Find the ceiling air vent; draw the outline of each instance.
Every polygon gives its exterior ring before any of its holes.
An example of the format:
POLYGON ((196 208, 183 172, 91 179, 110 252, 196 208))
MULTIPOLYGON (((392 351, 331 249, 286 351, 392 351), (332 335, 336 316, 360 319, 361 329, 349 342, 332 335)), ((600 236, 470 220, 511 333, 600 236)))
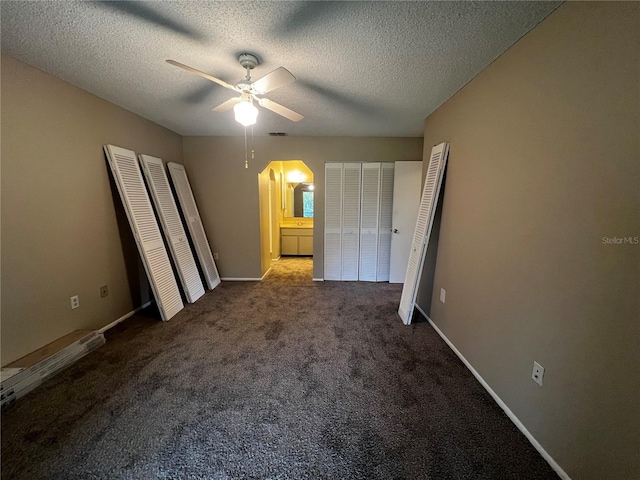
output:
POLYGON ((280 137, 287 136, 287 133, 285 132, 269 132, 269 135, 272 136, 276 136, 280 137))

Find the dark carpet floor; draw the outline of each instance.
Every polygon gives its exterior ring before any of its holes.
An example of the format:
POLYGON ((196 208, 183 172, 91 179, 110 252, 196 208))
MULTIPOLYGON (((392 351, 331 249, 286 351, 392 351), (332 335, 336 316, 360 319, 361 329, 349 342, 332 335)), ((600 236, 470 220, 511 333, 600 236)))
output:
POLYGON ((403 326, 397 314, 401 285, 348 282, 311 282, 311 259, 287 258, 275 263, 272 271, 263 282, 225 282, 167 322, 159 322, 148 312, 137 315, 108 331, 106 344, 20 400, 2 415, 2 479, 363 479, 557 479, 556 475, 427 323, 403 326))

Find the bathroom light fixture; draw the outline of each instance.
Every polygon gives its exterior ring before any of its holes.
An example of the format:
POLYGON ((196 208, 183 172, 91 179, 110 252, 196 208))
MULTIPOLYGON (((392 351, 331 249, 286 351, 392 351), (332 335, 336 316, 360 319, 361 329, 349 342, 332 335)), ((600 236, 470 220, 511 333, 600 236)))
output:
POLYGON ((305 175, 301 172, 297 170, 291 170, 287 175, 287 181, 291 183, 298 183, 302 182, 306 179, 306 175, 305 175))
POLYGON ((246 127, 246 126, 255 125, 258 113, 258 109, 253 105, 251 97, 248 95, 243 93, 241 101, 234 106, 235 120, 246 127))

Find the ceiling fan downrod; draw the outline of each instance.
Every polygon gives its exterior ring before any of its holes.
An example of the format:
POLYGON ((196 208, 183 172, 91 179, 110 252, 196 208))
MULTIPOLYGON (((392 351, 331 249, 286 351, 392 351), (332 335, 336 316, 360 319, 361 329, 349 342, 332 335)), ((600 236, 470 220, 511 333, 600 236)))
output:
POLYGON ((248 53, 243 53, 239 55, 238 60, 242 67, 246 69, 246 80, 250 82, 251 76, 251 70, 256 67, 259 63, 258 59, 255 55, 248 53))

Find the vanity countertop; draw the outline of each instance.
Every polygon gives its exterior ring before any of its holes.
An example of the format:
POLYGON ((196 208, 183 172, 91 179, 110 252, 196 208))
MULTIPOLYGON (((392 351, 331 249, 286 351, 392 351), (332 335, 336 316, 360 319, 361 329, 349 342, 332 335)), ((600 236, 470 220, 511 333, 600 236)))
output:
POLYGON ((282 224, 279 225, 281 229, 285 228, 296 229, 313 229, 313 225, 305 224, 300 225, 297 223, 286 223, 282 224))

